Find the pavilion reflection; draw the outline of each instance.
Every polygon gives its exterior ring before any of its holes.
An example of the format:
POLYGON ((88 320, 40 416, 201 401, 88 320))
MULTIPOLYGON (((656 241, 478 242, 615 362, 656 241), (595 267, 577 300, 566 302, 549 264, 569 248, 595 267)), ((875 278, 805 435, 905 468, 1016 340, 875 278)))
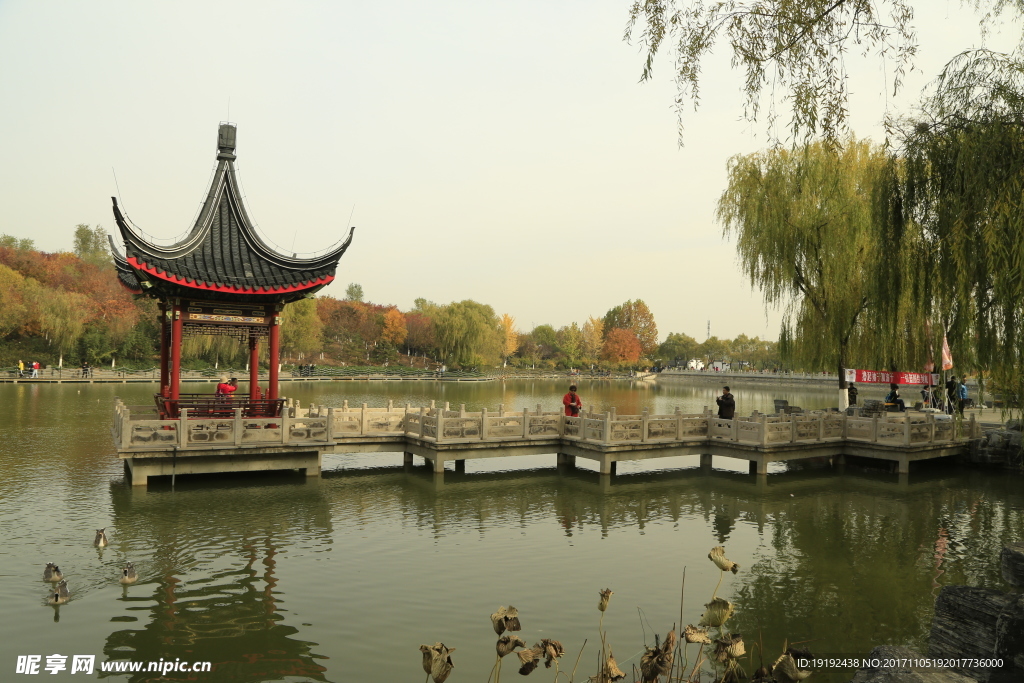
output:
MULTIPOLYGON (((103 653, 106 660, 213 662, 212 680, 239 681, 307 680, 326 681, 326 658, 313 652, 316 644, 297 638, 298 627, 287 623, 281 606, 286 596, 279 585, 278 563, 281 552, 298 545, 327 548, 333 543, 330 509, 317 487, 291 484, 273 485, 261 480, 260 486, 224 487, 212 492, 208 482, 171 491, 137 491, 134 487, 115 485, 111 491, 120 544, 151 551, 141 562, 143 579, 122 593, 128 616, 117 619, 140 625, 113 631, 106 638, 103 653)), ((170 671, 162 677, 148 672, 131 675, 130 681, 195 680, 196 674, 170 671)))

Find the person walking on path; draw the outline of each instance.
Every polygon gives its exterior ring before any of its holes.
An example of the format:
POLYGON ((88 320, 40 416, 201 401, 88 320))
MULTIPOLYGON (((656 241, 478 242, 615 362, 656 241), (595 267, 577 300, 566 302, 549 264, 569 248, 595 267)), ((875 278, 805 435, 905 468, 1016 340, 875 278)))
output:
POLYGON ((962 419, 964 415, 964 410, 968 397, 968 392, 966 384, 967 378, 963 376, 958 386, 958 396, 957 407, 959 413, 962 419))
POLYGON ((563 396, 563 403, 566 416, 579 416, 582 407, 582 403, 577 393, 577 386, 572 384, 569 388, 569 392, 563 396))
POLYGON ((25 365, 23 361, 19 359, 18 364, 18 373, 19 377, 24 377, 24 375, 25 365))
POLYGON ((951 415, 954 413, 954 408, 957 403, 959 393, 955 376, 951 376, 945 385, 947 402, 945 412, 951 415))
POLYGON ((735 411, 735 398, 730 392, 730 386, 724 386, 722 395, 716 399, 717 405, 719 406, 718 417, 722 419, 733 419, 735 411))
POLYGON ((30 364, 32 368, 31 378, 38 378, 39 374, 39 369, 40 365, 37 361, 34 361, 30 364))
POLYGON ((857 405, 857 399, 859 391, 855 386, 853 382, 850 382, 847 389, 848 397, 848 402, 851 407, 857 405))

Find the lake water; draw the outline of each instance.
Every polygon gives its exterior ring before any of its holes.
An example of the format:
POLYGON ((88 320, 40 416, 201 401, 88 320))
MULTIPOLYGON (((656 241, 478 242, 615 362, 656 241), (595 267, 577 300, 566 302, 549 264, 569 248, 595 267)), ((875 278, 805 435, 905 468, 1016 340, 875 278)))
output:
MULTIPOLYGON (((450 682, 486 682, 495 656, 489 616, 500 604, 518 607, 527 644, 553 637, 567 647, 562 669, 569 669, 587 638, 576 681, 596 672, 599 589, 614 590, 604 627, 621 668, 631 671, 644 647, 679 620, 680 581, 686 570, 683 624, 697 622, 721 575, 706 555, 720 543, 741 570, 725 576, 717 592, 737 604, 730 631, 742 633, 757 669, 759 640, 770 663, 785 643, 805 642, 814 654, 866 655, 874 644, 924 646, 938 587, 959 583, 1006 589, 998 574, 998 551, 1007 542, 1024 540, 1024 478, 925 462, 906 479, 882 470, 775 465, 764 484, 746 473, 746 462, 716 459, 714 471, 701 473, 697 456, 621 464, 609 487, 582 459, 576 471, 555 468, 555 455, 467 461, 465 474, 448 471, 440 480, 422 466, 403 467, 401 453, 326 456, 321 479, 283 473, 186 479, 143 487, 128 486, 108 434, 114 395, 131 404, 149 403, 155 385, 6 385, 0 386, 0 594, 0 680, 14 680, 18 655, 69 656, 96 655, 96 662, 212 661, 213 673, 44 674, 46 680, 88 680, 103 675, 117 680, 268 681, 423 681, 418 645, 440 641, 456 649, 450 682), (47 560, 61 565, 71 589, 70 603, 50 608, 41 572, 47 560), (138 569, 140 581, 124 590, 117 581, 122 564, 130 559, 138 569), (95 529, 105 527, 111 544, 101 551, 91 545, 95 529)), ((538 381, 501 383, 341 382, 286 385, 286 395, 327 405, 444 402, 491 409, 558 408, 566 383, 538 381)), ((620 413, 699 411, 719 392, 713 384, 632 385, 624 382, 580 382, 584 404, 600 409, 616 406, 620 413)), ((811 408, 834 404, 833 388, 734 386, 740 413, 770 409, 774 397, 811 408)), ((852 672, 818 671, 812 681, 846 681, 852 672)), ((504 661, 504 677, 517 676, 512 656, 504 661)), ((551 681, 555 673, 542 668, 530 676, 551 681)))

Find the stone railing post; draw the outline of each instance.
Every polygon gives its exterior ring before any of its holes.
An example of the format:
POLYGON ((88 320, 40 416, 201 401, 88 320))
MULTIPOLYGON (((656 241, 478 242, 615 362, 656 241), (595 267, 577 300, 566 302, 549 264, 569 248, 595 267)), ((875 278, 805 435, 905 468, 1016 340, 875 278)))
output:
POLYGON ((796 418, 795 414, 790 414, 791 442, 792 443, 796 443, 797 439, 797 425, 796 418))
POLYGON ((332 406, 327 409, 326 440, 329 444, 334 442, 334 423, 335 415, 334 417, 335 410, 332 406))
POLYGON ((481 440, 486 440, 487 436, 487 409, 485 408, 481 408, 480 417, 481 422, 480 431, 480 436, 481 440))
POLYGON ((676 416, 676 429, 675 440, 682 440, 682 415, 681 410, 678 405, 673 412, 676 416))
POLYGON ((877 414, 872 417, 872 427, 871 442, 876 443, 878 440, 879 420, 879 416, 877 414))
POLYGON ((760 442, 762 447, 766 447, 768 443, 768 429, 767 427, 768 423, 767 419, 767 415, 763 414, 759 416, 760 428, 760 442))
POLYGON ((126 406, 122 406, 120 410, 120 419, 119 430, 120 441, 122 448, 128 448, 130 445, 132 429, 131 426, 131 410, 126 406))
POLYGON ((646 443, 648 439, 649 413, 647 408, 644 408, 642 412, 641 419, 641 443, 646 443))
POLYGON ((242 418, 242 407, 237 407, 233 409, 234 417, 234 421, 233 425, 234 435, 234 442, 235 446, 241 446, 243 441, 243 434, 244 426, 242 418))
POLYGON ((360 411, 360 435, 366 435, 367 431, 367 403, 363 402, 360 411))
POLYGON ((425 407, 421 406, 419 412, 419 438, 422 440, 424 436, 425 423, 426 411, 425 407))
POLYGON ((604 444, 609 444, 611 441, 611 423, 614 410, 612 407, 611 411, 606 411, 604 414, 604 421, 602 435, 602 440, 604 444))
POLYGON ((523 412, 523 438, 526 439, 529 437, 529 412, 528 408, 524 407, 523 412))
POLYGON ((818 435, 817 439, 819 442, 824 440, 824 414, 818 415, 818 435))
POLYGON ((934 414, 929 413, 927 418, 928 422, 928 443, 934 443, 935 439, 935 425, 934 414))
POLYGON ((187 408, 180 409, 178 431, 179 432, 178 439, 179 448, 187 448, 189 443, 188 434, 187 416, 189 411, 188 407, 187 408))
POLYGON ((437 418, 436 433, 436 442, 439 443, 442 441, 444 434, 444 411, 437 411, 436 414, 437 418))
POLYGON ((910 418, 908 414, 905 419, 903 439, 905 447, 911 445, 911 429, 912 427, 910 418))
POLYGON ((466 417, 466 413, 465 404, 460 404, 460 412, 459 416, 460 418, 464 418, 466 417))

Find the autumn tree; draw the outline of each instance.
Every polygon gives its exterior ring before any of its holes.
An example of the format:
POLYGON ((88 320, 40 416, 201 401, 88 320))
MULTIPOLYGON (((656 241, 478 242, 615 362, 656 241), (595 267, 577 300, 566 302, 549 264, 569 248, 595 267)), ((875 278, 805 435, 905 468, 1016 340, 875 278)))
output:
POLYGON ((603 321, 606 334, 613 329, 625 329, 631 331, 639 341, 644 355, 650 355, 658 346, 658 331, 653 315, 645 303, 638 298, 635 302, 630 300, 609 310, 604 317, 603 321))
POLYGON ((519 347, 519 334, 515 327, 515 318, 506 313, 502 315, 499 322, 502 341, 501 353, 503 360, 503 364, 507 365, 508 358, 514 355, 519 347))
POLYGON ((407 332, 406 343, 408 350, 426 354, 434 351, 436 344, 436 339, 432 317, 426 312, 414 310, 405 314, 407 332))
POLYGON ((717 214, 727 236, 735 236, 741 265, 752 286, 762 291, 766 304, 784 307, 784 319, 780 338, 787 353, 811 367, 831 367, 839 370, 840 387, 845 387, 844 371, 864 337, 862 316, 870 303, 870 281, 875 272, 871 261, 874 216, 872 198, 886 164, 885 152, 866 141, 849 140, 839 151, 819 142, 796 150, 777 149, 731 158, 728 170, 728 186, 719 200, 717 214))
POLYGON ((408 335, 405 317, 397 308, 390 308, 387 312, 383 314, 383 323, 381 335, 382 340, 397 347, 403 343, 408 335))
POLYGON ((634 364, 638 361, 642 353, 642 346, 638 338, 632 331, 620 328, 613 328, 607 332, 602 349, 602 359, 614 363, 634 364))
POLYGON ((595 362, 600 358, 604 337, 604 320, 590 316, 584 324, 582 328, 582 353, 584 358, 591 362, 595 362))

